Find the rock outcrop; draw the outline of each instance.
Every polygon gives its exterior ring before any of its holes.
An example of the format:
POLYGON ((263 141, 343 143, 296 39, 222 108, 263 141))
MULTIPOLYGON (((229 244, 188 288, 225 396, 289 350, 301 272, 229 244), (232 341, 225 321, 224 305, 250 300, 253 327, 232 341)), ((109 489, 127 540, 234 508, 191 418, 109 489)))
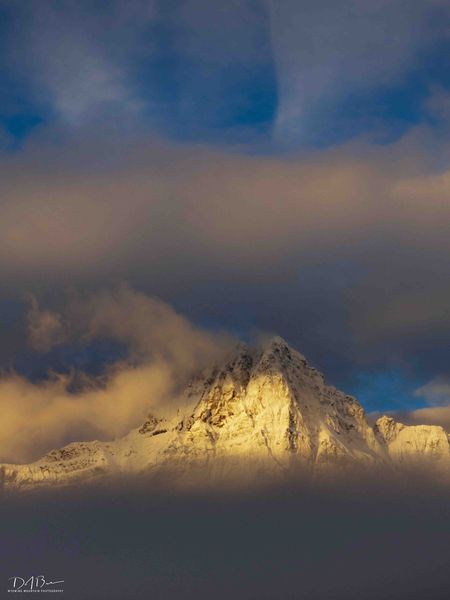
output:
POLYGON ((275 337, 261 349, 251 350, 242 344, 229 361, 195 377, 186 388, 183 406, 168 420, 151 414, 141 426, 122 438, 109 442, 88 442, 72 443, 28 465, 1 465, 3 486, 21 488, 91 481, 103 476, 117 476, 124 473, 166 476, 176 485, 199 480, 228 482, 239 481, 251 482, 270 478, 320 476, 358 468, 366 469, 373 466, 388 470, 425 462, 447 477, 450 472, 450 450, 448 434, 440 427, 403 425, 388 417, 380 418, 373 428, 369 426, 363 408, 355 399, 326 384, 322 375, 308 364, 303 356, 291 348, 281 338, 275 337))
POLYGON ((444 475, 450 468, 450 454, 449 435, 441 426, 422 425, 408 426, 397 422, 390 417, 384 416, 376 421, 374 429, 376 436, 390 459, 398 465, 410 466, 414 467, 419 464, 429 467, 441 469, 444 475))

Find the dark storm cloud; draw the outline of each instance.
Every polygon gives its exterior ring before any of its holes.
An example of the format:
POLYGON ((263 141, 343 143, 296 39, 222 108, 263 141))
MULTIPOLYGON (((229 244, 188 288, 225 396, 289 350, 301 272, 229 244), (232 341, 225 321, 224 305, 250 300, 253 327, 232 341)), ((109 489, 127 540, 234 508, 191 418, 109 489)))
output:
POLYGON ((396 144, 378 148, 357 144, 286 160, 245 157, 198 147, 176 146, 133 139, 129 145, 113 140, 82 140, 65 147, 31 143, 27 151, 3 160, 0 234, 0 265, 8 291, 56 291, 72 285, 107 285, 122 278, 148 292, 162 296, 191 317, 214 321, 221 326, 240 328, 239 311, 248 316, 247 328, 275 330, 291 339, 300 349, 317 357, 327 349, 342 363, 349 360, 362 364, 388 356, 406 356, 446 345, 450 329, 447 307, 450 291, 448 280, 449 173, 442 166, 449 149, 427 131, 420 131, 396 144))

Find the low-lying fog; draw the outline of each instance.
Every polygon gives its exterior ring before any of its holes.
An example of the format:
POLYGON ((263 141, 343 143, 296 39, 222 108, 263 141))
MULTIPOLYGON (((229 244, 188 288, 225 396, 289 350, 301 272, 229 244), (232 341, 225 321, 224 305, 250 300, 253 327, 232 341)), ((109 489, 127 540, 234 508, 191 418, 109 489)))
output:
POLYGON ((6 496, 1 501, 1 555, 2 593, 6 594, 9 578, 44 574, 48 580, 64 580, 64 599, 69 600, 125 600, 136 598, 158 600, 189 599, 242 600, 447 600, 450 596, 450 491, 430 483, 377 484, 355 481, 344 486, 289 486, 245 492, 174 493, 149 489, 147 484, 126 484, 88 488, 81 490, 65 489, 6 496))

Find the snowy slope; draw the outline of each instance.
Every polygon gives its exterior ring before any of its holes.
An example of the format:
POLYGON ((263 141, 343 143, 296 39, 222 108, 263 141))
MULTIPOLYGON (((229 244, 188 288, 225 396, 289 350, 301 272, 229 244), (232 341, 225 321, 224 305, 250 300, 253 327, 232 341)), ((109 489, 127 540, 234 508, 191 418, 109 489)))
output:
POLYGON ((327 385, 319 372, 308 365, 304 357, 277 336, 259 350, 252 350, 241 344, 230 361, 194 378, 185 391, 185 408, 176 412, 170 420, 151 415, 142 426, 120 439, 109 442, 87 442, 73 443, 59 450, 55 450, 30 465, 2 465, 1 470, 2 481, 6 487, 25 487, 46 484, 58 485, 92 480, 101 476, 128 473, 167 475, 173 483, 184 485, 201 480, 226 482, 239 481, 251 482, 264 479, 291 476, 331 474, 354 467, 367 468, 374 465, 387 469, 424 460, 445 475, 450 474, 450 450, 448 434, 440 427, 420 426, 408 427, 383 416, 371 429, 359 403, 353 398, 327 385))
POLYGON ((449 472, 450 466, 449 434, 440 426, 421 425, 417 426, 408 426, 394 421, 391 417, 383 416, 375 422, 374 430, 378 439, 381 443, 391 460, 397 464, 407 466, 420 464, 438 469, 444 474, 449 472))

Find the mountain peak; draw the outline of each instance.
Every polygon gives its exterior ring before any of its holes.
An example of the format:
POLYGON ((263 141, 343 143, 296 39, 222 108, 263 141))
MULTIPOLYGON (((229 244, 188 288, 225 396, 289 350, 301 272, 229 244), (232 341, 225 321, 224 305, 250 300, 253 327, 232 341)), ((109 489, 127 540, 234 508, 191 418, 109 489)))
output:
POLYGON ((288 359, 292 359, 294 355, 301 358, 306 361, 302 355, 295 350, 288 344, 286 340, 279 336, 273 336, 266 341, 261 345, 261 349, 264 354, 269 354, 271 353, 278 354, 278 356, 283 357, 288 359))
POLYGON ((276 335, 270 337, 264 346, 267 348, 286 348, 290 349, 290 347, 286 340, 280 336, 276 335))
POLYGON ((68 451, 61 449, 57 462, 49 455, 29 465, 3 465, 1 471, 6 485, 21 486, 89 480, 100 475, 125 472, 156 473, 169 468, 178 482, 189 480, 194 472, 205 478, 226 482, 238 479, 245 482, 261 477, 261 473, 276 477, 308 471, 314 474, 338 470, 351 465, 397 465, 422 457, 450 473, 450 449, 448 437, 440 428, 419 426, 411 427, 397 423, 390 416, 379 419, 373 429, 369 426, 363 409, 355 399, 327 384, 320 372, 309 365, 304 357, 289 346, 283 338, 275 336, 254 350, 241 343, 228 360, 193 378, 185 391, 186 407, 167 421, 151 415, 143 425, 119 440, 108 442, 84 442, 71 444, 68 451))

